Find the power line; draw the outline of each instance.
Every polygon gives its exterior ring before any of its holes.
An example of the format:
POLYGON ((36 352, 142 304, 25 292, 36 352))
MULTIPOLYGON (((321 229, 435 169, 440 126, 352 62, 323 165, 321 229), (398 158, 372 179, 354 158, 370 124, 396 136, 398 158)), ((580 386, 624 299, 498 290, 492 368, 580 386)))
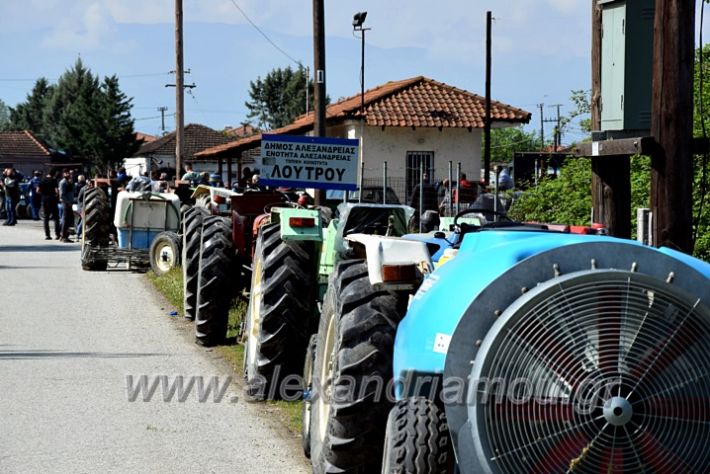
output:
POLYGON ((296 64, 302 67, 302 62, 295 59, 284 50, 275 43, 267 34, 258 27, 244 11, 237 3, 236 0, 231 0, 232 3, 247 21, 276 49, 280 52, 286 57, 296 64))

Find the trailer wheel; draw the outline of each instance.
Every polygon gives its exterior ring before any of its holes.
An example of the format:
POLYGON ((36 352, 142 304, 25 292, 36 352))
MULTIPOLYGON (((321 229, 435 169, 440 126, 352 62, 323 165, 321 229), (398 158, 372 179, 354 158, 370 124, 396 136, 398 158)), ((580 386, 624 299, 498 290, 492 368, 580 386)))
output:
POLYGON ((158 275, 162 275, 167 273, 173 268, 180 264, 181 246, 181 238, 174 232, 167 231, 159 233, 154 239, 149 250, 150 265, 154 273, 158 275))
POLYGON ((201 238, 202 222, 207 215, 206 209, 197 207, 193 207, 186 211, 183 217, 183 231, 182 256, 181 260, 182 264, 183 280, 184 315, 190 320, 194 320, 197 293, 200 239, 201 238))
POLYGON ((303 372, 303 386, 304 392, 302 406, 302 445, 304 454, 307 458, 311 457, 311 417, 312 402, 311 398, 313 390, 313 370, 315 359, 315 354, 317 343, 317 334, 313 334, 310 338, 306 353, 303 372))
POLYGON ((81 262, 83 270, 94 271, 101 271, 106 270, 108 263, 107 259, 98 256, 90 250, 95 249, 104 248, 109 246, 111 230, 110 211, 110 205, 107 197, 103 190, 97 187, 93 187, 86 190, 84 194, 83 211, 83 230, 81 240, 81 262))
POLYGON ((380 472, 386 421, 391 405, 386 391, 392 378, 392 354, 396 328, 406 310, 407 294, 375 289, 369 282, 367 264, 359 259, 339 262, 332 274, 321 315, 313 378, 313 395, 311 421, 311 457, 314 472, 380 472))
POLYGON ((231 238, 231 227, 224 218, 217 216, 210 216, 204 219, 200 242, 198 273, 197 299, 195 311, 196 335, 196 342, 206 346, 213 346, 221 343, 225 340, 228 324, 228 314, 233 292, 230 290, 234 271, 234 256, 231 238))
POLYGON ((260 228, 253 261, 250 302, 247 313, 246 368, 249 395, 256 399, 277 398, 292 396, 271 388, 280 386, 280 382, 287 376, 295 374, 300 375, 304 365, 304 359, 310 335, 315 332, 316 253, 314 243, 306 241, 282 241, 279 224, 269 224, 260 228))
POLYGON ((423 397, 416 397, 398 401, 389 413, 386 429, 382 473, 391 473, 448 474, 454 472, 453 454, 444 411, 431 400, 423 397))

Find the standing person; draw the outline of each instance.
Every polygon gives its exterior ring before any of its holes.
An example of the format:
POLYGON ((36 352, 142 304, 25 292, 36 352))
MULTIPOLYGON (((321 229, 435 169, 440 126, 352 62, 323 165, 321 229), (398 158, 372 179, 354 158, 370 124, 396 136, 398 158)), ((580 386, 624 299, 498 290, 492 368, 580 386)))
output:
POLYGON ((190 182, 190 185, 193 186, 201 179, 201 175, 195 171, 193 169, 192 163, 186 162, 184 166, 185 172, 181 178, 182 181, 186 181, 190 182))
POLYGON ((422 189, 423 199, 423 208, 420 210, 420 186, 418 183, 413 189, 409 199, 409 205, 415 209, 415 212, 412 223, 413 227, 418 227, 419 220, 421 216, 426 210, 439 211, 439 206, 436 189, 434 185, 430 183, 427 172, 423 174, 423 185, 422 189))
POLYGON ((41 197, 42 207, 44 211, 44 227, 46 240, 51 240, 49 222, 51 218, 54 222, 54 230, 57 241, 60 239, 60 229, 58 209, 58 184, 55 175, 55 171, 51 169, 39 185, 39 193, 41 197))
POLYGON ((72 206, 74 202, 74 184, 71 178, 71 174, 68 169, 64 169, 63 174, 63 178, 59 184, 59 198, 63 213, 61 232, 61 237, 60 241, 69 243, 73 242, 69 238, 70 229, 72 228, 74 223, 72 206))
POLYGON ((41 196, 39 192, 39 185, 42 179, 41 177, 41 173, 38 169, 33 172, 33 177, 30 181, 29 194, 30 203, 31 207, 32 219, 36 221, 40 219, 41 196))
POLYGON ((19 181, 14 169, 9 168, 5 170, 3 182, 5 193, 5 208, 7 217, 3 225, 13 226, 17 223, 15 211, 15 207, 19 201, 20 195, 20 190, 19 181))

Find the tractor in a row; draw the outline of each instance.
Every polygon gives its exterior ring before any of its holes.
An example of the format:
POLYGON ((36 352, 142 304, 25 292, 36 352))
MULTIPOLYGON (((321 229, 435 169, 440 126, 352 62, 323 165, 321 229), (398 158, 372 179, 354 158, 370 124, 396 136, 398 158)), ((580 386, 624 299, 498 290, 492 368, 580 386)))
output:
POLYGON ((597 235, 578 235, 504 221, 479 225, 463 224, 457 220, 455 236, 444 236, 451 245, 434 271, 426 242, 349 234, 353 257, 336 262, 323 302, 317 334, 310 343, 304 374, 304 447, 316 473, 337 472, 436 473, 622 472, 626 473, 709 472, 710 407, 710 265, 669 248, 655 249, 630 241, 597 235))
POLYGON ((177 233, 179 228, 181 203, 178 194, 152 192, 150 183, 137 181, 129 183, 130 190, 118 191, 114 182, 104 179, 95 179, 84 192, 82 207, 83 230, 81 240, 81 262, 83 270, 96 271, 105 270, 111 265, 126 264, 128 269, 144 271, 152 267, 157 273, 162 273, 178 263, 179 250, 169 254, 165 247, 180 245, 177 233))

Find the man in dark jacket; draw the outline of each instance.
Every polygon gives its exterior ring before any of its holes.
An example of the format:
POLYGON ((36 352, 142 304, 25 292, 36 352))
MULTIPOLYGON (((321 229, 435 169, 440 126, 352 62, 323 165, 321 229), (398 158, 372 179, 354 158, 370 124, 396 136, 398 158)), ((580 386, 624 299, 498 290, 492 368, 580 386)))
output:
POLYGON ((430 182, 426 173, 423 175, 422 198, 422 203, 423 205, 420 210, 420 186, 418 183, 414 188, 409 199, 409 205, 415 209, 412 225, 414 228, 418 228, 420 216, 429 210, 438 212, 439 208, 439 204, 437 195, 437 191, 434 185, 430 182))
POLYGON ((60 228, 58 210, 58 184, 55 178, 55 171, 51 170, 39 184, 39 193, 41 197, 42 205, 44 212, 44 227, 46 240, 51 240, 49 224, 51 218, 54 222, 54 228, 56 239, 60 240, 60 228))
POLYGON ((20 183, 17 174, 14 169, 9 168, 5 170, 3 177, 3 183, 5 194, 5 200, 6 220, 3 225, 13 226, 16 225, 17 219, 16 221, 15 207, 19 201, 20 197, 20 183))
POLYGON ((64 168, 63 177, 59 184, 59 199, 63 210, 62 214, 61 241, 69 243, 72 242, 69 237, 70 231, 74 225, 73 211, 72 207, 75 197, 74 184, 72 180, 70 171, 64 168))

